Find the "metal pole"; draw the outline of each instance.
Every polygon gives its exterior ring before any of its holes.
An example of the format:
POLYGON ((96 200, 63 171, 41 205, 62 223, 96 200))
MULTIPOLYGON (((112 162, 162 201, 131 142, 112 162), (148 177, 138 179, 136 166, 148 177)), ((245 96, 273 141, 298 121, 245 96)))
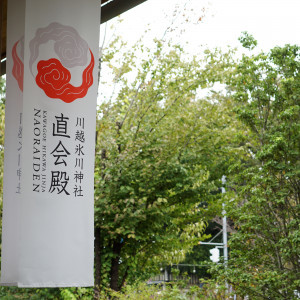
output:
POLYGON ((225 208, 225 204, 224 203, 222 204, 223 210, 223 246, 224 251, 223 251, 225 267, 227 265, 228 257, 228 253, 227 236, 227 220, 225 208))
POLYGON ((223 243, 219 243, 207 242, 199 242, 200 245, 208 245, 217 246, 221 246, 223 249, 224 244, 223 243))
POLYGON ((169 276, 168 272, 167 267, 165 267, 164 274, 164 281, 169 281, 169 276))
MULTIPOLYGON (((223 213, 223 243, 224 249, 223 247, 224 263, 226 267, 228 259, 228 254, 227 237, 227 220, 225 208, 225 203, 223 203, 222 206, 223 210, 222 215, 223 213)), ((226 182, 226 178, 223 174, 222 179, 222 183, 224 186, 226 182)), ((225 189, 225 187, 222 187, 222 194, 226 192, 225 189)))
MULTIPOLYGON (((225 207, 225 203, 222 204, 223 212, 222 210, 223 218, 223 248, 224 264, 225 268, 227 267, 228 257, 227 231, 227 220, 225 207)), ((223 175, 222 178, 222 183, 223 185, 222 190, 222 194, 226 192, 225 187, 224 187, 226 183, 226 176, 223 175)), ((225 293, 227 294, 229 289, 229 286, 227 280, 225 283, 226 289, 225 293)))

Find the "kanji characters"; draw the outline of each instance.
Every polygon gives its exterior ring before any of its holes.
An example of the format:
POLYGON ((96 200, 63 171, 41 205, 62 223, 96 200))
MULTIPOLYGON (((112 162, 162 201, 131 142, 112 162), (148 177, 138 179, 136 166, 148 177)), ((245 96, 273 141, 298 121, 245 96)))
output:
POLYGON ((68 117, 64 117, 64 116, 61 112, 61 116, 55 116, 56 119, 56 123, 57 124, 53 123, 53 136, 59 136, 69 138, 71 137, 67 134, 67 127, 69 118, 68 117))
POLYGON ((68 191, 66 189, 67 186, 69 181, 69 177, 66 172, 62 171, 51 171, 51 183, 49 191, 51 193, 53 193, 56 189, 57 193, 57 194, 61 194, 63 191, 66 195, 70 195, 68 191))
POLYGON ((51 153, 56 159, 54 165, 65 164, 63 165, 67 166, 67 164, 65 160, 62 158, 66 158, 70 153, 64 146, 60 140, 58 144, 56 147, 51 153))

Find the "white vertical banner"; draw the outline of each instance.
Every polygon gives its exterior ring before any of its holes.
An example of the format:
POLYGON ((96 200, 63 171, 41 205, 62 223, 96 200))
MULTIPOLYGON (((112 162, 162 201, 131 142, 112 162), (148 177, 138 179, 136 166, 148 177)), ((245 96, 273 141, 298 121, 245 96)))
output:
POLYGON ((25 0, 8 0, 8 7, 7 32, 7 61, 6 66, 7 70, 6 79, 6 94, 5 117, 5 142, 3 188, 2 240, 1 263, 1 283, 9 285, 17 284, 18 271, 19 247, 20 218, 19 213, 21 189, 21 177, 22 127, 23 93, 24 46, 25 8, 25 0))
POLYGON ((26 0, 25 17, 24 60, 22 153, 21 200, 19 204, 19 217, 17 277, 12 283, 16 282, 19 287, 48 287, 93 286, 94 223, 93 219, 94 161, 98 64, 100 15, 100 0, 26 0))

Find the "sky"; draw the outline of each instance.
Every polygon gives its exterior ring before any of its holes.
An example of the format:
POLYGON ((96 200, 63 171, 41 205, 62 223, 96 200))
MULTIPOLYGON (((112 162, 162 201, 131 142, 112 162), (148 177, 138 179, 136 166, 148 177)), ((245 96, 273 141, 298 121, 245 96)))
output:
MULTIPOLYGON (((239 45, 238 39, 242 31, 247 31, 255 37, 258 41, 258 48, 267 51, 271 48, 278 45, 282 46, 287 43, 300 45, 300 37, 299 33, 300 27, 300 0, 147 0, 147 1, 121 15, 122 23, 118 26, 116 31, 128 42, 132 43, 142 36, 147 28, 152 29, 145 34, 144 41, 151 43, 154 37, 158 38, 162 37, 166 29, 173 21, 173 27, 178 29, 167 34, 172 37, 174 41, 184 44, 188 41, 187 50, 196 54, 202 44, 210 48, 217 47, 224 47, 228 45, 235 46, 239 45), (173 15, 177 7, 177 12, 175 18, 173 15)), ((117 17, 108 23, 107 28, 112 24, 116 23, 117 17)), ((102 25, 102 31, 103 33, 104 26, 102 25)))
MULTIPOLYGON (((148 0, 143 3, 106 23, 101 25, 100 40, 100 45, 107 46, 113 34, 120 35, 128 44, 128 48, 144 35, 142 42, 150 48, 154 46, 153 38, 161 38, 172 39, 174 43, 180 43, 187 55, 203 56, 204 49, 218 47, 225 48, 229 45, 240 49, 238 53, 246 52, 238 41, 241 32, 246 31, 254 36, 258 43, 256 51, 267 51, 276 46, 283 46, 288 43, 300 45, 300 0, 148 0), (105 35, 105 43, 102 42, 105 35)), ((107 83, 99 88, 99 104, 104 97, 111 95, 113 88, 112 79, 111 84, 107 83)), ((106 78, 109 77, 109 70, 105 70, 106 78)), ((204 95, 207 91, 203 90, 198 93, 204 95)))

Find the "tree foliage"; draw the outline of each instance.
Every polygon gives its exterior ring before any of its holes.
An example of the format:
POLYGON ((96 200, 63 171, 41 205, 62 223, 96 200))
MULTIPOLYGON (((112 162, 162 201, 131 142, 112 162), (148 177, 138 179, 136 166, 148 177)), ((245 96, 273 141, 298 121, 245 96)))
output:
MULTIPOLYGON (((247 159, 237 161, 230 167, 230 180, 228 184, 233 192, 228 194, 227 212, 234 221, 237 229, 236 233, 231 236, 230 245, 230 257, 227 269, 223 270, 221 278, 226 278, 227 282, 231 283, 241 295, 248 295, 254 299, 296 299, 295 291, 299 290, 300 253, 299 249, 300 235, 299 225, 300 201, 299 159, 300 155, 300 74, 299 47, 288 45, 282 47, 276 47, 267 53, 245 55, 237 65, 232 80, 228 82, 235 105, 235 109, 237 116, 245 125, 250 132, 243 141, 245 152, 249 154, 247 159)), ((251 48, 251 39, 243 40, 251 48)))
POLYGON ((234 142, 236 130, 232 127, 239 122, 230 119, 230 99, 214 91, 213 96, 201 100, 199 96, 199 88, 210 88, 210 80, 214 81, 221 70, 230 69, 232 57, 232 51, 224 54, 217 50, 213 52, 207 51, 205 58, 200 63, 198 59, 184 57, 183 49, 178 45, 166 47, 160 40, 155 41, 155 50, 145 48, 140 42, 131 50, 121 55, 117 51, 119 41, 115 40, 103 60, 112 70, 118 90, 113 98, 102 99, 97 128, 96 183, 95 187, 96 265, 96 280, 99 285, 109 281, 112 289, 118 290, 124 283, 139 278, 146 278, 162 264, 178 263, 192 246, 198 242, 209 217, 206 207, 215 197, 211 192, 218 189, 219 180, 236 151, 222 145, 234 142), (135 57, 138 50, 141 54, 142 60, 136 62, 135 57), (217 58, 222 61, 222 65, 216 64, 217 58))

